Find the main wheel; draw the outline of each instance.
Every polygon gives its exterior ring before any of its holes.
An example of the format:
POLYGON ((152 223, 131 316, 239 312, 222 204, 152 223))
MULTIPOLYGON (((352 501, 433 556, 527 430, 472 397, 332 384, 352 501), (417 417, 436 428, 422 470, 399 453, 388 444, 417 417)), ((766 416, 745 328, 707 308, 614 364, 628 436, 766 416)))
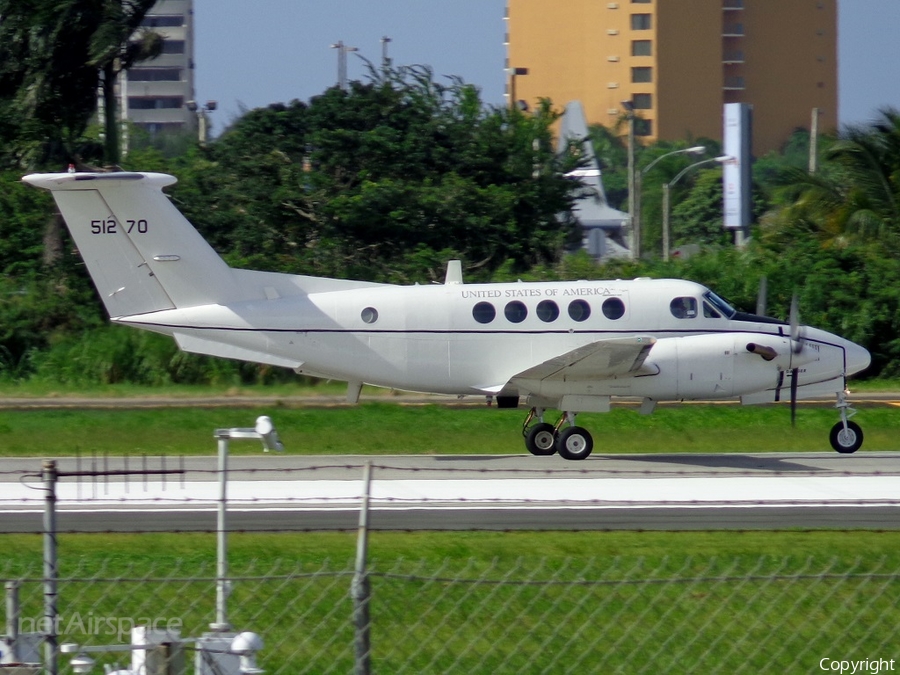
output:
POLYGON ((556 448, 562 458, 569 460, 582 460, 586 458, 591 454, 593 446, 593 440, 591 435, 586 429, 576 426, 572 426, 563 429, 558 432, 556 440, 556 448))
POLYGON ((548 423, 542 422, 534 425, 528 429, 525 439, 525 443, 526 447, 531 454, 539 456, 545 456, 555 454, 557 450, 555 445, 556 435, 554 426, 548 423))
POLYGON ((863 442, 863 432, 859 425, 849 420, 845 430, 843 422, 839 422, 831 429, 830 436, 830 441, 833 448, 838 452, 844 454, 848 454, 853 453, 859 449, 863 442))

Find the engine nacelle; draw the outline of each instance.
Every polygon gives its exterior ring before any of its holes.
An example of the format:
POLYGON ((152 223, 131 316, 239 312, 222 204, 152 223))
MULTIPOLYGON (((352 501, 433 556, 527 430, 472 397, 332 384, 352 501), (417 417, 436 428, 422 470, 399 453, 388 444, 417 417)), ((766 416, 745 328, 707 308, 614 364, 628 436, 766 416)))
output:
MULTIPOLYGON (((674 399, 709 399, 728 398, 777 386, 780 371, 790 362, 791 349, 789 338, 748 333, 722 333, 659 339, 651 351, 644 365, 644 369, 657 369, 659 374, 646 378, 647 394, 659 400, 674 399)), ((638 385, 637 390, 645 388, 638 385)))

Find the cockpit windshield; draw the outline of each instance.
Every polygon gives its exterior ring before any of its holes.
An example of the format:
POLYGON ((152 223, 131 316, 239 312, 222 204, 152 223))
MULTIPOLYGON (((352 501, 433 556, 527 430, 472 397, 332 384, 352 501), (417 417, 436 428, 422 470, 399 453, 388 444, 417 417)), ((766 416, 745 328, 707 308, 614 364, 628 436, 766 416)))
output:
POLYGON ((728 319, 732 319, 736 313, 736 310, 726 301, 711 291, 707 291, 703 297, 708 302, 728 319))

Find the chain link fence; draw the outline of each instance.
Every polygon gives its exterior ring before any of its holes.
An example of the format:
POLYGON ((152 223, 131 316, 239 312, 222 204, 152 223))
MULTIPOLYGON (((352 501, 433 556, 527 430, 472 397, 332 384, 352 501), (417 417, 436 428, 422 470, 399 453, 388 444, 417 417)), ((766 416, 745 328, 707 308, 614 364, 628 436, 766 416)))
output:
MULTIPOLYGON (((841 661, 856 662, 856 672, 890 672, 900 656, 900 569, 895 562, 760 557, 756 559, 690 558, 651 560, 629 558, 557 559, 506 564, 481 560, 401 561, 385 569, 369 568, 370 668, 371 673, 411 674, 586 673, 780 673, 838 671, 841 661)), ((281 560, 262 569, 252 565, 230 571, 229 620, 236 631, 251 630, 265 639, 256 664, 270 675, 359 673, 351 586, 355 565, 303 567, 281 560)), ((88 646, 129 644, 135 624, 176 630, 183 639, 207 634, 216 615, 216 571, 213 565, 161 569, 149 563, 112 576, 105 569, 77 570, 58 579, 59 642, 88 646)), ((43 579, 38 568, 14 574, 7 568, 2 576, 16 581, 19 640, 42 627, 43 579)), ((194 665, 200 642, 186 642, 182 659, 168 668, 136 670, 141 673, 241 672, 194 665)), ((132 668, 132 654, 91 652, 98 673, 104 665, 132 668)), ((72 653, 59 658, 59 673, 73 673, 72 653)), ((7 601, 5 619, 10 623, 11 604, 7 601)))

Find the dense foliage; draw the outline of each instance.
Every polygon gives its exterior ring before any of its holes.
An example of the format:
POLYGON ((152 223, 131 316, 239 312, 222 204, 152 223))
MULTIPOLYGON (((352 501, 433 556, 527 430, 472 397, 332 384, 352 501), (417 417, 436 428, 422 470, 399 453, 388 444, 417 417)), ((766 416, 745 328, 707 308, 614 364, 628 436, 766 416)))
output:
MULTIPOLYGON (((454 79, 438 82, 426 67, 377 70, 345 91, 334 87, 307 102, 293 101, 247 112, 205 148, 184 139, 151 139, 122 162, 126 169, 168 171, 180 179, 170 193, 179 207, 230 264, 261 269, 402 283, 428 282, 442 278, 447 259, 461 258, 467 281, 654 276, 686 277, 709 285, 742 308, 753 310, 760 278, 767 277, 769 314, 784 317, 795 292, 805 321, 855 340, 873 352, 872 374, 900 376, 900 114, 886 109, 874 125, 846 129, 836 137, 820 139, 820 169, 812 176, 806 169, 809 135, 798 131, 781 152, 758 158, 754 168, 756 225, 749 246, 737 251, 721 227, 721 173, 719 169, 690 171, 673 191, 673 244, 698 244, 702 253, 666 264, 659 261, 661 185, 697 159, 681 154, 662 156, 698 142, 659 143, 638 149, 639 172, 661 157, 643 176, 644 260, 597 264, 577 249, 578 227, 568 214, 577 185, 563 174, 577 165, 577 158, 553 152, 556 115, 549 101, 532 113, 484 106, 475 87, 454 79)), ((27 20, 3 13, 10 0, 0 0, 0 163, 0 317, 0 378, 80 383, 129 381, 134 383, 267 381, 291 376, 276 369, 181 354, 168 338, 109 326, 80 260, 47 195, 19 183, 23 169, 59 170, 90 145, 88 122, 94 111, 100 61, 84 35, 64 77, 50 64, 58 48, 52 31, 74 31, 80 24, 57 26, 39 12, 46 0, 32 0, 37 12, 27 20)), ((622 208, 627 198, 624 144, 615 130, 591 129, 611 205, 622 208)), ((97 31, 97 23, 85 35, 110 35, 107 54, 121 48, 120 33, 97 31)), ((57 2, 66 8, 89 7, 89 0, 57 2)), ((719 151, 712 141, 700 140, 712 156, 719 151)), ((117 3, 93 0, 96 7, 117 3)))

